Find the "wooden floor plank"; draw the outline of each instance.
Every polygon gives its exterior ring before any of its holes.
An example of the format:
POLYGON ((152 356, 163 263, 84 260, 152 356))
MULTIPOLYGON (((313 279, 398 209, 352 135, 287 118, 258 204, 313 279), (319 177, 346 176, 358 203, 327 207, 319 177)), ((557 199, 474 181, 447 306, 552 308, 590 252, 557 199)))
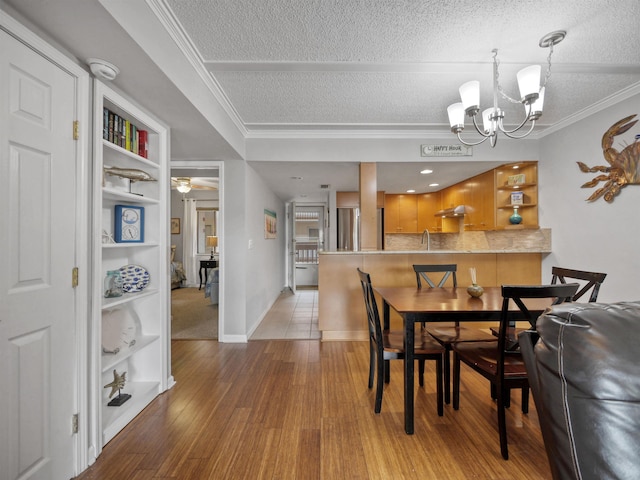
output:
POLYGON ((491 400, 487 381, 463 365, 460 410, 456 411, 446 404, 444 417, 437 417, 434 362, 427 362, 424 387, 415 389, 415 435, 404 434, 402 361, 391 361, 391 383, 385 387, 381 414, 373 414, 374 391, 367 388, 369 352, 367 342, 321 342, 313 340, 269 341, 252 341, 246 344, 225 344, 214 341, 174 340, 172 344, 173 374, 178 384, 161 395, 108 444, 94 465, 78 476, 78 480, 117 478, 121 480, 170 479, 330 479, 337 478, 372 479, 405 478, 470 479, 551 479, 533 401, 528 416, 521 413, 519 391, 512 394, 512 405, 507 414, 510 460, 505 462, 500 454, 495 403, 491 400))

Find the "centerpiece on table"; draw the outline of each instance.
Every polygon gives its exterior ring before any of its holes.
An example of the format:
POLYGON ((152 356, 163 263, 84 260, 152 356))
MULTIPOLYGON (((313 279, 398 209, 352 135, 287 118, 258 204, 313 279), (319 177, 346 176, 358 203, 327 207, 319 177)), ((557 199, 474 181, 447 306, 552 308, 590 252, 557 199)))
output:
POLYGON ((483 288, 479 285, 477 283, 476 269, 477 268, 473 267, 469 269, 471 278, 472 285, 468 286, 467 289, 468 294, 473 297, 476 298, 480 297, 483 293, 483 288))

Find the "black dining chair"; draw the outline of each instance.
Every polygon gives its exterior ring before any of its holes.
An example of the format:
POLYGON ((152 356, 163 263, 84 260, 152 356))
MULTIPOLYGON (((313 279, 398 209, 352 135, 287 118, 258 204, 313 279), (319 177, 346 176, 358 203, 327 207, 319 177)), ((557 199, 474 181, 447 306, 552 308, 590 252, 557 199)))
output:
MULTIPOLYGON (((582 285, 570 301, 576 302, 582 297, 590 291, 588 302, 596 302, 598 297, 600 287, 608 274, 594 272, 577 270, 553 266, 551 271, 552 275, 551 284, 565 284, 569 280, 578 280, 582 285)), ((508 333, 510 340, 515 341, 520 333, 527 329, 517 328, 512 324, 508 333)), ((495 336, 498 333, 496 328, 490 328, 495 336)))
MULTIPOLYGON (((450 404, 450 354, 453 344, 460 342, 497 341, 496 337, 487 332, 481 330, 478 328, 461 326, 457 320, 455 323, 447 325, 437 323, 433 325, 427 324, 422 325, 423 333, 428 334, 445 348, 444 367, 444 402, 450 404)), ((457 288, 457 264, 414 264, 413 268, 416 275, 417 286, 421 290, 423 281, 431 288, 443 288, 446 284, 449 278, 451 278, 451 285, 457 288), (439 280, 433 278, 442 274, 439 280)))
POLYGON ((508 337, 509 324, 516 320, 515 313, 509 311, 510 302, 514 302, 519 308, 517 320, 527 320, 534 331, 537 318, 528 310, 525 299, 550 299, 549 306, 572 300, 579 287, 579 283, 555 284, 554 285, 512 286, 502 285, 503 299, 497 343, 483 342, 467 342, 453 344, 453 408, 458 411, 460 400, 460 364, 463 363, 490 381, 492 389, 495 393, 497 402, 498 425, 502 458, 508 459, 506 420, 505 410, 508 404, 511 389, 518 388, 522 389, 522 412, 528 414, 528 402, 529 388, 527 372, 517 341, 513 342, 508 337))
MULTIPOLYGON (((370 353, 370 362, 368 388, 373 388, 374 375, 377 371, 377 381, 374 413, 380 413, 382 404, 383 388, 383 383, 390 383, 390 360, 404 359, 404 344, 402 332, 383 331, 376 301, 369 273, 364 272, 358 268, 358 273, 361 284, 366 309, 369 333, 370 353)), ((424 368, 426 360, 436 360, 436 380, 437 412, 439 416, 443 416, 442 366, 445 349, 432 338, 419 336, 415 340, 415 356, 419 363, 419 385, 424 386, 424 368)))
POLYGON ((567 279, 572 280, 577 280, 586 282, 573 297, 571 301, 577 301, 584 295, 591 290, 588 302, 596 302, 598 297, 599 290, 607 275, 606 273, 601 273, 577 270, 576 270, 553 266, 552 269, 552 284, 563 283, 567 283, 567 279))

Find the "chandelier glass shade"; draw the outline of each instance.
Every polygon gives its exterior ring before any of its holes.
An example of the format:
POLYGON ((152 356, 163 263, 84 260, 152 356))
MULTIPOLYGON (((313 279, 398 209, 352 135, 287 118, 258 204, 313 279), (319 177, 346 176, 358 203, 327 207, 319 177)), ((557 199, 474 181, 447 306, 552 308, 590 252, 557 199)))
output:
POLYGON ((503 132, 507 137, 517 139, 527 137, 533 130, 536 122, 542 114, 546 86, 551 70, 551 57, 554 46, 565 38, 567 32, 561 31, 555 31, 544 36, 538 44, 543 48, 549 48, 548 63, 547 71, 541 85, 541 65, 528 66, 519 71, 516 76, 519 89, 520 99, 515 99, 504 93, 499 83, 499 62, 497 58, 498 49, 493 49, 493 105, 480 113, 480 82, 476 80, 466 82, 459 89, 461 102, 450 105, 447 109, 451 130, 463 144, 470 146, 477 145, 489 139, 492 147, 496 145, 498 132, 503 132), (525 107, 524 118, 515 128, 507 129, 504 125, 504 111, 499 107, 498 102, 499 97, 515 104, 520 103, 525 107), (465 115, 471 117, 475 130, 481 137, 480 141, 468 142, 462 139, 460 134, 465 128, 465 115), (527 123, 531 123, 524 132, 519 132, 527 123), (478 122, 478 113, 482 118, 482 127, 478 122))

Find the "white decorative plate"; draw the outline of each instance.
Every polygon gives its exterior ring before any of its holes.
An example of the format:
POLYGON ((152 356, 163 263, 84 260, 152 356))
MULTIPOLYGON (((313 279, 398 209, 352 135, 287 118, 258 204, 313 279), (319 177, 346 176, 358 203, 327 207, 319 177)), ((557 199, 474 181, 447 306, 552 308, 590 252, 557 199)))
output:
POLYGON ((125 293, 137 292, 141 291, 148 286, 150 279, 149 273, 142 267, 138 265, 126 265, 119 269, 123 282, 123 289, 125 293))
POLYGON ((138 321, 135 312, 127 308, 104 311, 102 317, 102 345, 104 353, 117 353, 124 348, 134 346, 138 328, 138 321))

